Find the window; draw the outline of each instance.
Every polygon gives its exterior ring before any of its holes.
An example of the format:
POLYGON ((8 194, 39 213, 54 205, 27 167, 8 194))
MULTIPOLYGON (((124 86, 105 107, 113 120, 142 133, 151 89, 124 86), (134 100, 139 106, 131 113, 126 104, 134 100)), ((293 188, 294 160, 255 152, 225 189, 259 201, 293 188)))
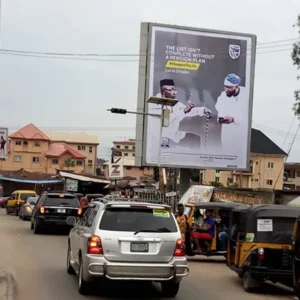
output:
POLYGON ((135 146, 133 146, 132 149, 135 150, 135 146))
POLYGON ((296 177, 300 177, 300 172, 298 170, 296 173, 296 177))
POLYGON ((144 169, 144 167, 140 167, 139 169, 143 171, 144 169))
POLYGON ((133 153, 132 156, 135 157, 135 153, 133 153))
POLYGON ((133 168, 131 167, 126 167, 126 170, 131 170, 133 168))
POLYGON ((20 199, 23 200, 27 200, 29 196, 30 197, 36 197, 36 194, 32 193, 20 193, 20 199))
POLYGON ((128 156, 128 153, 124 153, 124 156, 128 156))
POLYGON ((219 182, 220 180, 219 176, 218 178, 217 176, 215 179, 215 182, 219 182))
POLYGON ((27 141, 23 141, 23 145, 28 146, 28 142, 27 141))
POLYGON ((268 162, 268 169, 273 169, 274 167, 274 163, 272 162, 268 162))
POLYGON ((89 153, 93 153, 93 147, 91 146, 89 146, 89 153))
POLYGON ((52 164, 54 165, 58 165, 59 164, 59 160, 57 159, 52 159, 52 164))
POLYGON ((32 159, 33 163, 39 163, 39 157, 33 157, 32 159))
POLYGON ((126 149, 129 149, 129 147, 127 146, 123 147, 126 149))
POLYGON ((61 206, 59 205, 66 206, 77 207, 81 206, 79 204, 78 198, 74 195, 70 196, 65 195, 63 198, 58 197, 58 195, 47 195, 44 201, 43 200, 43 205, 47 206, 61 206))
POLYGON ((35 147, 40 147, 40 143, 39 142, 35 142, 35 147))
POLYGON ((256 165, 259 165, 259 161, 256 161, 256 165))
POLYGON ((116 148, 119 149, 120 149, 120 145, 116 145, 116 148))
POLYGON ((77 160, 76 163, 77 166, 83 166, 83 161, 81 160, 77 160))
POLYGON ((256 179, 255 178, 255 182, 258 182, 260 180, 256 179))
POLYGON ((220 170, 216 170, 217 175, 219 172, 220 174, 220 170))
POLYGON ((227 183, 228 183, 232 184, 233 182, 233 178, 227 178, 227 183))
POLYGON ((21 156, 17 155, 14 157, 14 161, 17 162, 21 162, 22 158, 21 160, 21 156))
POLYGON ((93 160, 88 160, 88 166, 92 166, 93 164, 93 160))
POLYGON ((78 145, 78 150, 86 151, 84 150, 86 150, 86 146, 80 145, 78 145))
POLYGON ((273 184, 273 180, 268 179, 267 181, 266 179, 266 184, 270 186, 274 185, 273 184))
POLYGON ((14 143, 17 145, 21 145, 22 143, 22 142, 18 140, 14 143))
POLYGON ((167 232, 177 232, 177 227, 175 221, 171 214, 168 210, 162 211, 157 213, 154 209, 146 208, 135 208, 114 207, 105 210, 102 218, 100 224, 100 230, 121 231, 135 232, 139 230, 150 231, 158 232, 156 231, 167 232))

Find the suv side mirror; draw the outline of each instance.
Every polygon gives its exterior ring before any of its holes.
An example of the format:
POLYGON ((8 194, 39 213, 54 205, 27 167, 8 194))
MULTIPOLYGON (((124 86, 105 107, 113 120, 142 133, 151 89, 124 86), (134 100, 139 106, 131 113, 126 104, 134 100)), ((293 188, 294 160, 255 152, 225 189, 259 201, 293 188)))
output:
POLYGON ((74 226, 76 222, 76 218, 73 216, 69 216, 68 218, 67 216, 66 223, 66 224, 70 226, 74 226))

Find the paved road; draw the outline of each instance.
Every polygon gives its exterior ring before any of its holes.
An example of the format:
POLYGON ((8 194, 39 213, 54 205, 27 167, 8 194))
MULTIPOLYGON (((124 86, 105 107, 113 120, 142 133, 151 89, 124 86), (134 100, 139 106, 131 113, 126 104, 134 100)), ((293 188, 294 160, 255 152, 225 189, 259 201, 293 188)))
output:
MULTIPOLYGON (((82 296, 77 292, 77 284, 76 277, 67 274, 65 266, 66 262, 66 246, 67 236, 54 234, 36 235, 29 229, 30 223, 22 221, 14 216, 6 216, 3 209, 0 209, 0 270, 5 269, 13 273, 17 281, 19 290, 19 300, 37 299, 50 300, 69 300, 92 299, 96 300, 105 299, 117 300, 126 298, 133 299, 161 299, 159 293, 159 287, 140 283, 127 284, 123 286, 114 282, 114 287, 88 297, 82 296)), ((264 294, 251 295, 244 292, 241 281, 225 266, 224 262, 199 258, 191 261, 189 265, 191 270, 189 277, 184 280, 179 293, 176 299, 181 300, 187 299, 192 300, 200 299, 211 300, 223 300, 242 299, 247 300, 294 299, 293 293, 274 287, 267 288, 264 294)))

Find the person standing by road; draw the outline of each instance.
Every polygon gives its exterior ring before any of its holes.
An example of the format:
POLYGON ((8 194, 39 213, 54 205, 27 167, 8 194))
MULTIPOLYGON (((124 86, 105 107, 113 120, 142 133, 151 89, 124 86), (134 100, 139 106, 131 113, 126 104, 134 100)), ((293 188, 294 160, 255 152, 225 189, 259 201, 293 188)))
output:
POLYGON ((179 203, 177 207, 177 212, 175 215, 177 222, 179 226, 182 237, 185 241, 185 237, 189 230, 188 218, 186 214, 184 214, 184 205, 180 203, 179 203))

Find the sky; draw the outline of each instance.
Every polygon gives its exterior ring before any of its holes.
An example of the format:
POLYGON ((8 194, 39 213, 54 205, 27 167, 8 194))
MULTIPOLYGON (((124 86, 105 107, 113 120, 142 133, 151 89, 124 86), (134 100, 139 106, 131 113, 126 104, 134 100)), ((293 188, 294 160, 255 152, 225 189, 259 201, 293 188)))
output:
MULTIPOLYGON (((256 34, 258 41, 255 75, 253 119, 253 127, 261 130, 284 150, 288 151, 299 122, 295 120, 292 109, 294 98, 294 91, 300 84, 296 79, 297 71, 291 60, 292 39, 298 38, 297 30, 293 26, 300 11, 300 0, 277 1, 265 0, 240 1, 232 0, 184 0, 126 0, 113 0, 107 1, 93 0, 2 0, 1 19, 1 49, 40 52, 116 54, 138 54, 139 48, 140 22, 153 22, 256 34)), ((55 130, 87 131, 100 137, 100 157, 109 159, 109 151, 113 140, 124 140, 135 136, 135 117, 131 115, 113 115, 105 110, 112 107, 120 107, 135 110, 137 102, 138 66, 138 57, 99 57, 97 61, 64 58, 42 57, 6 54, 0 51, 0 127, 8 127, 14 129, 33 123, 42 129, 55 130)), ((289 155, 289 161, 300 161, 300 132, 289 155)))

